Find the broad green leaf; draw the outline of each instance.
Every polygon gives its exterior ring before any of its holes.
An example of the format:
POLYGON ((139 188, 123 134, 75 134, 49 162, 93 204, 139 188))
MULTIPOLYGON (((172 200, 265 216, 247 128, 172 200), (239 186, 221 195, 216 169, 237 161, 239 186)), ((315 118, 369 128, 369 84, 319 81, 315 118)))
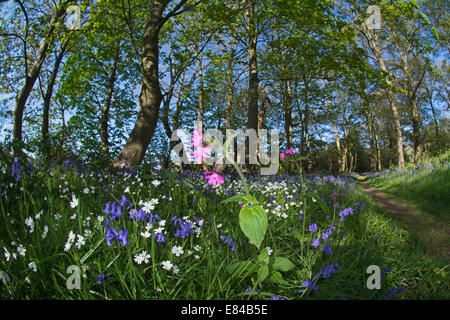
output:
POLYGON ((270 275, 270 279, 272 282, 279 283, 283 282, 284 280, 281 273, 277 271, 275 272, 274 272, 270 275))
POLYGON ((226 270, 233 278, 235 277, 239 277, 245 273, 249 274, 257 271, 257 267, 255 264, 248 260, 244 261, 240 261, 227 266, 226 270))
POLYGON ((261 282, 262 282, 268 277, 269 273, 269 266, 267 265, 263 265, 265 266, 261 266, 258 273, 258 281, 261 282))
POLYGON ((261 252, 259 256, 258 257, 258 261, 260 262, 264 262, 265 264, 269 264, 269 253, 267 248, 264 248, 261 252))
POLYGON ((295 266, 291 261, 286 258, 280 257, 275 257, 274 259, 273 266, 273 270, 276 271, 280 270, 278 271, 286 272, 292 270, 295 266))
POLYGON ((245 204, 251 203, 252 204, 257 204, 257 200, 255 197, 251 196, 236 195, 236 196, 231 197, 222 201, 221 203, 224 203, 236 201, 241 201, 245 204))
POLYGON ((241 208, 239 216, 239 223, 242 231, 255 246, 259 249, 264 238, 267 229, 268 223, 268 219, 266 214, 263 208, 259 204, 251 207, 245 207, 241 208))
POLYGON ((244 202, 244 201, 246 197, 241 195, 236 195, 238 196, 234 196, 229 198, 222 201, 221 203, 225 203, 229 202, 240 201, 244 202))

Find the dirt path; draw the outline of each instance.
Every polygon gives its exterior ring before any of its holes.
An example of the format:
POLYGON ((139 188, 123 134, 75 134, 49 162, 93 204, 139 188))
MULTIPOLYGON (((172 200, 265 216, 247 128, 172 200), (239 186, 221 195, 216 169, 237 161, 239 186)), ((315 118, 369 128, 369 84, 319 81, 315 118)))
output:
POLYGON ((432 254, 441 258, 450 264, 450 228, 448 224, 438 221, 432 216, 415 207, 397 202, 391 198, 385 193, 371 187, 365 183, 360 183, 366 193, 371 196, 376 203, 383 208, 397 217, 400 221, 402 227, 425 241, 428 245, 429 249, 432 254))

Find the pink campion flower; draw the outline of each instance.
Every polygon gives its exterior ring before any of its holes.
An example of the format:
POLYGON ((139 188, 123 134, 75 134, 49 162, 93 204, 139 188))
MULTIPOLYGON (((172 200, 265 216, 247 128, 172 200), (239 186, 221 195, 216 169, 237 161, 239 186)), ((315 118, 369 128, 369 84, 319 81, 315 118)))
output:
POLYGON ((214 170, 210 172, 204 172, 205 176, 205 179, 209 181, 207 182, 212 185, 220 185, 224 183, 224 178, 215 171, 214 170))
POLYGON ((293 155, 294 151, 295 153, 295 148, 293 147, 290 148, 284 151, 285 154, 288 154, 293 155))
POLYGON ((191 156, 193 156, 196 164, 201 164, 204 158, 205 158, 210 154, 211 150, 207 147, 197 147, 195 151, 191 153, 191 156))
POLYGON ((285 153, 283 152, 281 152, 280 157, 282 159, 286 158, 285 157, 285 153))
POLYGON ((193 131, 193 136, 191 144, 194 147, 200 147, 202 146, 203 136, 200 128, 198 128, 193 131))

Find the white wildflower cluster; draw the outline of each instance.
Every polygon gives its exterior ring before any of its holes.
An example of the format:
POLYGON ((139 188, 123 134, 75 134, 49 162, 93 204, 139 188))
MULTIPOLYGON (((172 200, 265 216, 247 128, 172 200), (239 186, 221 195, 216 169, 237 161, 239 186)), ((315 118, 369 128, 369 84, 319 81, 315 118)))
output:
POLYGON ((154 180, 150 183, 156 187, 158 187, 161 183, 162 182, 158 180, 154 180))
POLYGON ((30 230, 29 231, 30 235, 34 230, 34 221, 32 217, 28 217, 30 218, 26 218, 24 222, 27 227, 29 227, 30 230))
POLYGON ((151 199, 151 200, 147 202, 143 202, 142 199, 139 203, 140 206, 143 206, 142 209, 144 212, 149 213, 153 210, 154 210, 155 206, 159 203, 159 200, 157 199, 151 199))
MULTIPOLYGON (((13 251, 10 253, 6 247, 3 247, 4 251, 4 256, 7 262, 9 262, 11 257, 15 260, 17 260, 18 255, 22 257, 25 257, 27 249, 21 244, 19 244, 16 249, 17 252, 17 254, 13 251)), ((11 242, 11 246, 15 246, 17 244, 14 242, 15 241, 11 242)))
POLYGON ((37 272, 37 268, 36 263, 32 261, 32 263, 31 261, 28 265, 28 268, 34 270, 32 271, 37 272))
POLYGON ((162 267, 163 269, 168 271, 172 270, 174 274, 178 274, 180 270, 179 269, 178 267, 171 262, 169 261, 163 261, 162 263, 162 267))
POLYGON ((70 203, 71 208, 75 208, 79 205, 79 201, 78 200, 75 196, 76 195, 72 194, 72 201, 70 203))
POLYGON ((151 223, 148 223, 145 227, 145 231, 140 233, 141 236, 145 238, 147 238, 151 237, 152 233, 151 234, 151 230, 153 226, 151 223))
POLYGON ((178 257, 184 253, 184 251, 181 246, 173 246, 172 249, 172 254, 173 254, 177 257, 178 257))
POLYGON ((153 234, 155 235, 163 233, 161 234, 163 234, 167 233, 165 231, 166 220, 160 220, 157 225, 154 225, 150 223, 147 223, 145 226, 145 231, 141 232, 140 235, 144 238, 150 238, 153 234))
POLYGON ((146 264, 148 263, 150 258, 151 258, 151 255, 146 252, 147 251, 143 251, 139 254, 136 254, 134 257, 134 259, 135 263, 140 264, 144 263, 146 264))
POLYGON ((42 236, 41 234, 42 239, 45 239, 47 235, 49 229, 47 225, 45 225, 43 229, 42 236))
POLYGON ((204 224, 204 219, 191 221, 189 216, 184 216, 183 219, 184 221, 189 223, 191 224, 193 228, 197 238, 201 235, 201 231, 204 224))
POLYGON ((68 252, 72 246, 75 241, 76 238, 77 240, 75 244, 75 247, 78 249, 85 245, 85 237, 84 237, 81 235, 73 233, 73 231, 70 231, 68 237, 68 239, 65 245, 64 250, 66 252, 68 252))

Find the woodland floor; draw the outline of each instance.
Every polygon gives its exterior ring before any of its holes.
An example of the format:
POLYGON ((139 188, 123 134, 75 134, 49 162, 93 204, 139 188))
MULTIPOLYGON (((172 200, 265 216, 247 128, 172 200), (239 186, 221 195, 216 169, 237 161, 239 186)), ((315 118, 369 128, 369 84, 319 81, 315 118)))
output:
POLYGON ((450 227, 448 223, 439 219, 419 208, 403 201, 394 196, 373 188, 366 183, 360 181, 360 183, 366 194, 370 195, 377 204, 391 215, 393 219, 402 227, 410 232, 415 236, 425 241, 431 254, 439 258, 443 259, 446 263, 450 263, 450 227))

